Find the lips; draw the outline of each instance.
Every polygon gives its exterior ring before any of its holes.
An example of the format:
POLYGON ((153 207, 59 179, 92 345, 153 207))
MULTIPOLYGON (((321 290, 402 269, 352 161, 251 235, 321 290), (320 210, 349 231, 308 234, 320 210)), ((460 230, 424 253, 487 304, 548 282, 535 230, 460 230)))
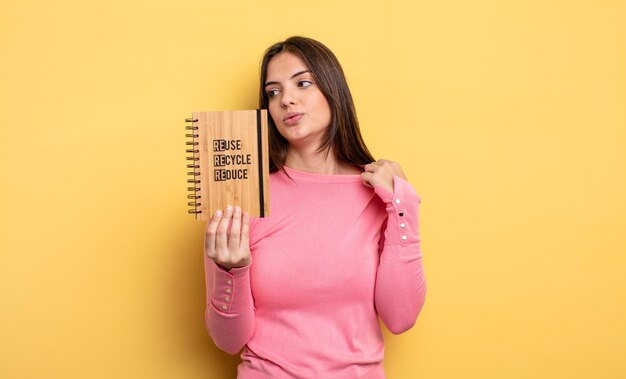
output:
POLYGON ((283 122, 287 125, 291 126, 296 124, 299 122, 303 115, 303 113, 297 112, 290 112, 283 118, 283 122))

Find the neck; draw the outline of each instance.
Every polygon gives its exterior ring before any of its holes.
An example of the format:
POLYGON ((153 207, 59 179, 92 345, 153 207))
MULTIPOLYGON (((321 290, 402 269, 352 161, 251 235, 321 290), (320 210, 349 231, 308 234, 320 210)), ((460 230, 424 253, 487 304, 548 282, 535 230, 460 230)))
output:
POLYGON ((327 152, 325 151, 317 153, 314 149, 299 149, 289 145, 285 162, 285 166, 301 171, 320 174, 344 174, 349 171, 348 165, 339 161, 336 157, 332 148, 327 152))

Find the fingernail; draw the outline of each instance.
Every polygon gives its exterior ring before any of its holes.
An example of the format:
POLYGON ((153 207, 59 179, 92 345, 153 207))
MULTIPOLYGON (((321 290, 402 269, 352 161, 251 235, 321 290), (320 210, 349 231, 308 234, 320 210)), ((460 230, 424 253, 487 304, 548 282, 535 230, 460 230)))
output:
POLYGON ((229 213, 232 212, 232 208, 233 210, 232 205, 231 207, 230 205, 226 207, 225 212, 229 213))
POLYGON ((240 215, 241 213, 241 208, 238 206, 236 206, 234 212, 236 215, 240 215))
POLYGON ((217 210, 214 215, 216 217, 221 217, 222 213, 222 211, 221 210, 217 210))

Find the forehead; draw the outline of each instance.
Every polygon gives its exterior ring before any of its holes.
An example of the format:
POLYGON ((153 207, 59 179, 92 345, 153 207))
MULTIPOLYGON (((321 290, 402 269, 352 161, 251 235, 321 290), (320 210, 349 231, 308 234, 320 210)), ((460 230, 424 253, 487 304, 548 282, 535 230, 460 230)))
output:
POLYGON ((269 61, 267 69, 267 81, 273 81, 286 78, 290 78, 295 73, 307 70, 309 69, 303 61, 299 57, 292 53, 288 52, 281 52, 275 56, 269 61))

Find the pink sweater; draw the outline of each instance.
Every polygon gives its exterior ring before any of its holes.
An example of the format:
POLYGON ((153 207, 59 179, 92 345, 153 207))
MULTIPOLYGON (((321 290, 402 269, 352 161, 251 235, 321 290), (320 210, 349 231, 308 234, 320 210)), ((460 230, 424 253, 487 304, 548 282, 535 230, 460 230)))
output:
POLYGON ((363 184, 359 175, 327 175, 307 173, 284 167, 294 181, 281 172, 270 174, 270 217, 252 220, 250 232, 251 265, 226 272, 205 256, 207 299, 205 319, 208 331, 217 346, 228 353, 234 354, 244 348, 238 370, 238 379, 276 378, 373 379, 386 378, 383 366, 384 344, 378 316, 392 333, 402 333, 412 327, 424 303, 426 288, 422 265, 418 227, 418 205, 420 200, 409 183, 398 177, 394 177, 394 194, 379 187, 373 189, 363 184))

